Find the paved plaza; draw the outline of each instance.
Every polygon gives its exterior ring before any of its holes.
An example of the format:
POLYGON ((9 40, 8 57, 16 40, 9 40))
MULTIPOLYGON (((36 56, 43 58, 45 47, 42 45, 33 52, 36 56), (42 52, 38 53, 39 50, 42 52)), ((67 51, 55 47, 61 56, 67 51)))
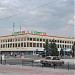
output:
POLYGON ((75 74, 74 70, 61 69, 57 69, 45 67, 44 68, 40 67, 33 66, 35 67, 29 66, 15 65, 0 65, 0 75, 75 75, 75 74))
MULTIPOLYGON (((75 75, 75 69, 69 69, 68 71, 68 68, 55 68, 54 70, 54 67, 49 67, 35 66, 30 65, 28 66, 20 64, 10 65, 8 63, 5 65, 0 64, 0 75, 75 75)), ((64 61, 67 66, 68 61, 69 63, 74 65, 75 64, 75 60, 73 59, 62 59, 60 60, 64 60, 64 61)), ((12 58, 11 60, 15 59, 13 60, 18 61, 14 63, 20 62, 20 60, 17 60, 21 58, 12 58)), ((39 60, 40 60, 40 59, 39 58, 39 60)), ((10 63, 11 63, 11 62, 10 61, 10 63)))

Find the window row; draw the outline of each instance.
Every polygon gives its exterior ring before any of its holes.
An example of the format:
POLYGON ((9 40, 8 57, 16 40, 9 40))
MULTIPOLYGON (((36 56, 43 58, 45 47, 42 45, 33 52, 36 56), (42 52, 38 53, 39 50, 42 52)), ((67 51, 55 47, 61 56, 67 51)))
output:
MULTIPOLYGON (((0 43, 8 42, 12 42, 25 41, 35 41, 46 42, 44 41, 48 40, 48 42, 50 42, 54 39, 48 39, 36 38, 31 38, 27 37, 29 38, 23 37, 24 38, 20 37, 22 38, 16 38, 8 39, 0 40, 0 43)), ((56 43, 66 43, 73 44, 74 42, 75 41, 71 41, 59 40, 55 40, 56 43)))
MULTIPOLYGON (((38 47, 43 48, 45 44, 46 43, 33 43, 29 42, 25 42, 23 43, 14 43, 2 44, 1 43, 0 48, 10 48, 23 47, 38 47)), ((71 50, 72 46, 73 45, 65 45, 57 44, 57 48, 70 48, 71 50)))
POLYGON ((26 41, 26 38, 14 38, 12 39, 8 39, 0 40, 1 43, 7 42, 11 42, 22 41, 26 41))

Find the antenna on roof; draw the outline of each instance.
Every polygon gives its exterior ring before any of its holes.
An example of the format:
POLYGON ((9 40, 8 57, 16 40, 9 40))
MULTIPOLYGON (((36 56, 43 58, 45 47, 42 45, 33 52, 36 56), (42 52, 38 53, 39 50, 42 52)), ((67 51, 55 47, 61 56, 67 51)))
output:
POLYGON ((21 25, 20 27, 20 33, 21 31, 21 25))
POLYGON ((14 32, 15 22, 13 22, 13 34, 14 32))

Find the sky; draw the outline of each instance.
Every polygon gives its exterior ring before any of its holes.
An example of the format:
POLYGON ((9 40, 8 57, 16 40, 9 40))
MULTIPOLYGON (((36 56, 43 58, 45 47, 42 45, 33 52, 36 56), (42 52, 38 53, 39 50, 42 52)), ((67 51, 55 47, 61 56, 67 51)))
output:
POLYGON ((14 25, 14 31, 17 32, 15 31, 20 31, 20 26, 22 31, 24 30, 35 31, 45 32, 48 34, 46 35, 54 36, 58 36, 71 37, 75 37, 74 32, 75 32, 75 28, 74 23, 75 19, 74 10, 75 10, 74 8, 74 4, 75 0, 0 0, 0 36, 11 35, 13 31, 13 23, 14 25))

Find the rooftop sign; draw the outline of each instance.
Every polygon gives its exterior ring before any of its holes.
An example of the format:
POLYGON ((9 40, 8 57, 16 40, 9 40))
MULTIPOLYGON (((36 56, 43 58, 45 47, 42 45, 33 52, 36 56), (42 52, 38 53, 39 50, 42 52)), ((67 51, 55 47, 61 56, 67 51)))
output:
POLYGON ((46 35, 46 32, 44 32, 34 31, 28 32, 30 31, 20 31, 12 33, 15 34, 23 34, 28 33, 41 35, 46 35))

